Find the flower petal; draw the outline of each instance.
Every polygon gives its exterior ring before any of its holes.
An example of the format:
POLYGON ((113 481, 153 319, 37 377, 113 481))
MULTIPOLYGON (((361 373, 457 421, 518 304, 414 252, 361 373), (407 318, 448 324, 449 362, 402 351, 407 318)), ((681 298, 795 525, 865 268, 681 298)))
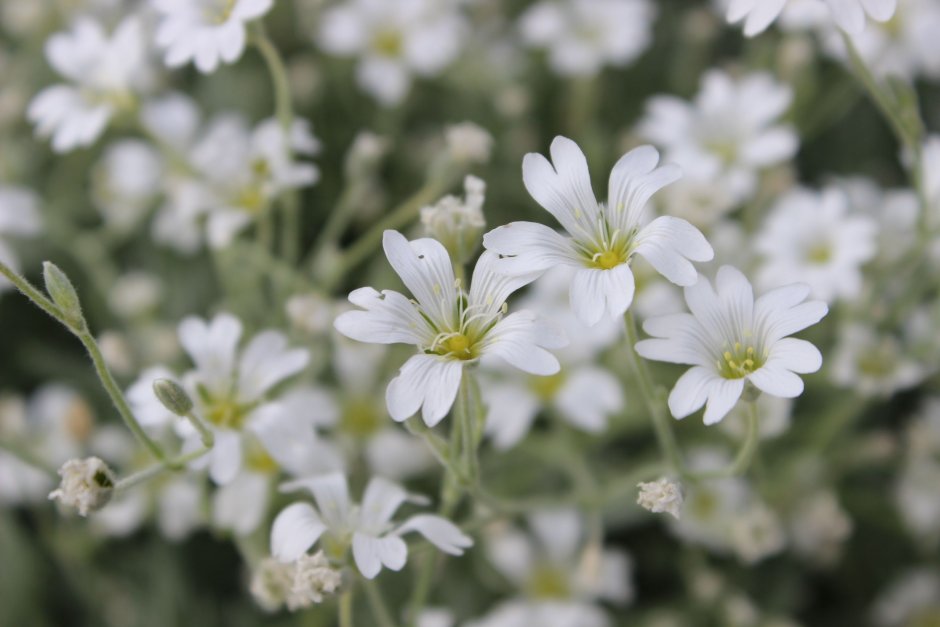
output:
POLYGON ((456 306, 455 278, 452 263, 445 247, 439 241, 429 238, 416 239, 410 242, 399 232, 387 229, 383 236, 383 246, 387 257, 394 270, 422 306, 426 314, 435 320, 445 322, 442 326, 446 326, 456 306))
POLYGON ((290 562, 296 560, 314 545, 327 527, 321 520, 314 508, 307 503, 296 503, 284 509, 276 518, 273 524, 271 534, 271 554, 277 559, 283 562, 290 562))
POLYGON ((773 346, 767 361, 767 365, 773 365, 794 372, 803 374, 816 372, 822 367, 822 356, 819 350, 810 342, 795 338, 785 338, 776 342, 773 346))
POLYGON ((363 576, 368 579, 372 579, 380 572, 383 565, 389 569, 397 571, 404 567, 407 559, 407 546, 398 536, 388 536, 381 538, 358 532, 353 535, 352 547, 354 559, 358 568, 363 576))
POLYGON ((576 238, 584 234, 593 232, 598 212, 598 205, 591 187, 590 177, 586 159, 577 144, 568 138, 558 136, 553 140, 550 150, 553 162, 549 162, 544 156, 536 153, 528 153, 523 160, 523 182, 532 197, 544 208, 551 213, 566 230, 576 238))
POLYGON ((446 553, 453 555, 462 555, 465 550, 473 545, 473 540, 462 532, 458 527, 451 522, 439 516, 426 514, 420 514, 410 518, 394 531, 397 536, 413 531, 418 532, 438 548, 446 553))
POLYGON ((425 342, 433 332, 427 322, 408 298, 397 292, 389 290, 379 292, 368 286, 353 291, 349 295, 350 302, 360 307, 366 311, 348 311, 341 314, 334 320, 334 327, 342 334, 350 338, 361 342, 387 344, 400 343, 419 345, 425 342))
POLYGON ((567 344, 567 340, 560 329, 528 310, 522 310, 509 315, 501 320, 488 332, 483 347, 486 354, 499 357, 511 365, 525 372, 532 374, 545 376, 557 373, 561 367, 557 358, 544 348, 559 348, 567 344))
POLYGON ((713 386, 717 383, 719 379, 715 373, 701 366, 696 366, 686 371, 677 381, 668 398, 668 404, 670 411, 675 418, 681 419, 699 410, 705 403, 713 386))
POLYGON ((775 396, 785 398, 795 398, 803 392, 804 386, 802 379, 792 372, 781 367, 768 363, 747 376, 747 379, 763 392, 775 396))
POLYGON ((735 405, 743 392, 745 379, 723 379, 716 377, 709 389, 709 395, 704 416, 705 425, 711 425, 720 421, 735 405))
POLYGON ((645 258, 661 274, 670 281, 681 286, 693 285, 697 280, 698 274, 690 261, 707 261, 713 258, 714 252, 700 231, 685 220, 669 216, 661 216, 642 229, 637 235, 635 252, 645 258))
POLYGON ((463 362, 432 355, 414 355, 404 364, 395 378, 389 383, 386 393, 386 400, 389 412, 393 419, 400 422, 407 419, 423 407, 422 416, 428 426, 434 426, 444 418, 453 404, 460 384, 463 362))
POLYGON ((374 477, 367 485, 361 505, 360 514, 360 524, 361 528, 378 532, 385 526, 397 510, 408 498, 407 492, 399 485, 381 477, 374 477))
POLYGON ((490 231, 483 236, 483 244, 486 249, 503 256, 499 261, 498 267, 500 271, 509 274, 526 274, 532 272, 541 272, 557 265, 580 265, 580 261, 572 246, 571 241, 548 226, 532 222, 512 222, 490 231))

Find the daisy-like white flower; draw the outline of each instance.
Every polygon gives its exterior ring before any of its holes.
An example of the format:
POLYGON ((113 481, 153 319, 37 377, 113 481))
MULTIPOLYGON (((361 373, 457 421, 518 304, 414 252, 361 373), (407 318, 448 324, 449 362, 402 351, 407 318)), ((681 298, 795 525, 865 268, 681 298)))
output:
POLYGON ((716 288, 703 276, 696 284, 685 289, 685 298, 691 312, 646 319, 642 328, 655 339, 642 340, 636 344, 637 353, 648 359, 694 366, 677 381, 668 399, 669 409, 676 418, 686 417, 707 404, 704 416, 705 424, 716 424, 734 407, 748 383, 771 396, 791 398, 803 393, 803 383, 796 373, 813 373, 821 367, 822 357, 817 348, 808 341, 787 337, 816 323, 829 311, 822 301, 805 301, 810 291, 808 286, 798 284, 776 289, 755 300, 752 288, 746 277, 734 267, 724 266, 717 271, 716 288))
POLYGON ((409 91, 413 75, 436 76, 458 55, 464 37, 465 22, 453 3, 436 0, 348 0, 324 12, 316 41, 326 52, 339 56, 358 56, 359 60, 356 70, 359 85, 382 104, 388 106, 399 104, 409 91))
POLYGON ((58 84, 43 89, 31 102, 27 113, 29 120, 36 125, 36 134, 42 137, 52 137, 52 148, 57 152, 67 152, 76 148, 90 145, 100 137, 112 117, 133 107, 138 93, 147 86, 149 75, 146 63, 145 44, 140 21, 132 16, 120 23, 109 38, 99 23, 89 18, 82 18, 76 21, 71 31, 54 34, 47 42, 45 50, 48 61, 58 73, 68 80, 70 84, 58 84))
POLYGON ((272 8, 274 0, 153 0, 153 6, 162 17, 155 34, 157 45, 165 49, 165 64, 170 67, 178 67, 192 61, 201 73, 213 73, 222 62, 232 64, 242 56, 246 42, 246 24, 262 16, 272 8))
POLYGON ((848 196, 839 189, 830 188, 819 193, 804 189, 794 190, 780 199, 772 209, 763 228, 756 239, 754 248, 766 258, 758 272, 758 283, 765 288, 774 288, 799 281, 810 285, 812 296, 831 303, 837 299, 851 299, 858 295, 862 287, 861 266, 877 254, 877 223, 870 216, 850 214, 848 196))
POLYGON ((520 30, 524 41, 532 47, 547 48, 550 68, 562 76, 588 76, 596 74, 606 65, 619 67, 630 63, 646 50, 652 40, 652 25, 656 12, 655 7, 647 0, 547 0, 534 5, 520 17, 520 30))
POLYGON ((556 218, 568 233, 568 238, 543 224, 528 222, 514 222, 491 231, 484 236, 484 247, 502 257, 499 262, 502 271, 512 274, 540 273, 558 265, 577 267, 570 284, 570 304, 577 317, 588 327, 598 323, 608 311, 611 317, 622 316, 632 303, 635 287, 630 261, 634 253, 642 256, 661 274, 677 285, 692 285, 698 275, 691 261, 709 261, 714 253, 700 231, 684 220, 664 215, 649 222, 646 203, 654 193, 680 177, 680 169, 674 165, 657 166, 660 154, 650 146, 639 147, 622 156, 610 173, 608 203, 598 203, 593 193, 586 158, 574 141, 558 136, 551 144, 552 163, 540 154, 530 153, 523 159, 523 181, 532 197, 556 218))
POLYGON ((439 549, 451 555, 460 555, 474 542, 450 521, 436 515, 418 514, 397 525, 391 521, 395 513, 406 502, 423 502, 423 498, 410 495, 401 486, 380 477, 373 478, 366 487, 361 504, 351 503, 346 477, 339 472, 285 484, 284 489, 306 488, 313 494, 317 507, 301 502, 288 506, 275 519, 271 533, 271 554, 285 563, 297 560, 319 541, 331 560, 343 561, 350 546, 355 564, 364 577, 372 580, 384 567, 395 571, 402 570, 407 560, 407 546, 401 536, 410 532, 418 532, 439 549))
POLYGON ((424 421, 430 426, 437 424, 449 411, 457 395, 464 367, 474 364, 484 355, 498 357, 513 366, 530 374, 545 375, 558 373, 559 361, 546 349, 563 347, 567 342, 562 332, 526 309, 505 316, 507 298, 515 291, 533 280, 534 274, 508 276, 498 271, 498 259, 494 253, 484 253, 477 262, 468 291, 456 280, 450 258, 441 242, 426 237, 409 242, 401 233, 389 230, 384 233, 383 244, 389 262, 415 297, 415 302, 392 290, 377 291, 371 287, 360 288, 349 295, 350 302, 363 309, 342 313, 334 323, 340 333, 359 341, 385 344, 402 343, 417 346, 421 353, 410 358, 387 388, 386 399, 390 415, 397 421, 404 421, 421 409, 424 421))
MULTIPOLYGON (((670 95, 655 96, 648 102, 646 115, 639 127, 639 135, 663 149, 668 160, 677 163, 690 177, 669 189, 690 186, 707 195, 708 203, 726 211, 754 194, 757 188, 758 174, 761 170, 785 161, 794 155, 798 147, 798 137, 794 129, 779 121, 792 102, 792 89, 787 85, 776 81, 768 73, 753 73, 736 79, 724 71, 712 70, 703 75, 699 92, 691 103, 670 95)), ((694 190, 685 195, 695 195, 694 190)))
MULTIPOLYGON (((314 438, 313 416, 283 411, 284 400, 276 402, 268 394, 273 387, 304 369, 309 359, 308 350, 288 348, 287 338, 279 332, 270 330, 259 333, 240 351, 239 344, 242 334, 242 324, 236 317, 222 312, 209 322, 195 316, 187 318, 178 326, 179 341, 197 367, 182 376, 183 386, 195 403, 195 411, 214 432, 215 445, 211 451, 192 464, 197 470, 208 465, 210 477, 220 486, 232 482, 243 468, 268 468, 291 457, 293 444, 314 438)), ((153 375, 172 379, 172 374, 165 370, 149 370, 128 392, 128 398, 137 415, 151 428, 174 421, 188 451, 200 448, 200 435, 189 422, 176 420, 160 403, 152 391, 153 375)), ((307 402, 319 405, 320 401, 313 399, 307 402)))
MULTIPOLYGON (((832 18, 839 27, 849 33, 857 33, 864 30, 867 18, 879 22, 888 21, 893 16, 898 4, 897 0, 824 0, 830 11, 832 18)), ((762 32, 775 21, 790 0, 731 0, 728 4, 727 17, 729 23, 743 22, 743 28, 745 36, 752 37, 762 32)))

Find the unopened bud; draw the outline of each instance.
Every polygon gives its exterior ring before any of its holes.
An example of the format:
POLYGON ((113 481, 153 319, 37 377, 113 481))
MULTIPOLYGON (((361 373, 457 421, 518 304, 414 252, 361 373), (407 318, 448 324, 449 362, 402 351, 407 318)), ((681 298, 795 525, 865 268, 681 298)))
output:
POLYGON ((173 381, 168 379, 158 379, 153 382, 153 390, 155 395, 164 407, 177 416, 184 417, 188 415, 193 409, 193 401, 184 389, 180 385, 173 381))
POLYGON ((680 484, 663 477, 653 482, 648 482, 637 484, 640 490, 637 502, 640 506, 654 513, 666 512, 678 519, 683 501, 680 484))
POLYGON ((76 508, 81 516, 87 516, 89 512, 100 510, 111 500, 115 484, 115 477, 113 471, 100 458, 91 457, 84 459, 76 459, 70 460, 63 465, 58 472, 62 479, 60 487, 49 494, 49 500, 57 500, 65 505, 76 508))
POLYGON ((482 180, 473 176, 467 176, 464 182, 465 198, 461 199, 451 195, 446 196, 432 206, 421 209, 421 221, 427 233, 442 243, 448 251, 456 264, 467 263, 478 247, 486 224, 482 209, 486 186, 482 180))
POLYGON ((43 265, 43 273, 46 290, 63 315, 68 325, 74 329, 83 329, 85 325, 77 292, 69 279, 61 269, 51 262, 45 261, 43 265))

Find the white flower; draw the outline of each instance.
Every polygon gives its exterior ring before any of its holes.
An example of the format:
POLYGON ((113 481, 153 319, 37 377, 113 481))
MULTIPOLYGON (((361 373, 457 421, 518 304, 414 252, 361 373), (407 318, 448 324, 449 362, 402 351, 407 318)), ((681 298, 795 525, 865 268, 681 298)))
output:
POLYGON ((78 147, 91 145, 101 135, 112 116, 133 107, 137 95, 146 85, 149 78, 141 23, 136 17, 130 17, 122 21, 109 39, 100 24, 88 18, 82 18, 76 21, 71 31, 54 34, 46 43, 46 57, 55 70, 71 82, 44 88, 30 103, 27 118, 36 125, 36 134, 43 137, 52 136, 52 147, 57 152, 67 152, 78 147))
MULTIPOLYGON (((34 192, 25 188, 4 185, 0 184, 0 261, 17 270, 19 266, 17 257, 12 249, 5 241, 7 237, 19 238, 36 236, 42 231, 42 223, 38 207, 39 201, 34 192)), ((0 277, 0 291, 10 288, 12 284, 4 277, 0 277)))
POLYGON ((712 213, 720 213, 752 196, 757 189, 757 172, 786 160, 796 153, 799 140, 794 128, 778 122, 792 102, 792 89, 787 85, 776 81, 768 73, 752 73, 736 79, 724 71, 712 70, 703 75, 699 92, 691 104, 674 96, 656 96, 648 101, 646 115, 639 128, 640 136, 664 149, 666 158, 695 175, 687 185, 725 190, 708 201, 715 206, 712 213))
POLYGON ((780 199, 772 209, 754 244, 757 250, 765 259, 758 272, 758 281, 765 289, 777 287, 799 281, 810 285, 812 296, 830 303, 838 299, 852 299, 860 293, 862 286, 861 266, 876 255, 876 222, 867 216, 849 214, 848 198, 841 190, 829 188, 819 193, 803 189, 794 190, 780 199))
POLYGON ((59 475, 63 478, 60 487, 49 494, 49 500, 57 500, 70 507, 77 509, 79 514, 84 517, 91 512, 99 510, 110 501, 116 481, 113 471, 100 459, 96 457, 90 457, 85 459, 74 459, 67 462, 59 469, 59 475))
POLYGON ((779 517, 765 504, 758 502, 751 505, 732 519, 730 527, 730 534, 732 545, 739 559, 746 564, 754 564, 769 556, 779 552, 786 546, 786 536, 779 517))
POLYGON ((335 593, 342 583, 341 572, 332 567, 321 550, 312 555, 306 553, 292 563, 284 563, 272 558, 264 558, 257 567, 251 582, 251 592, 262 607, 269 611, 275 611, 285 604, 290 611, 301 610, 322 602, 326 596, 330 596, 335 593))
POLYGON ((487 130, 472 122, 466 121, 446 127, 444 133, 447 152, 454 161, 461 164, 481 164, 489 161, 493 142, 493 137, 487 130))
POLYGON ((705 277, 700 277, 696 284, 685 289, 685 299, 692 313, 681 313, 646 320, 642 328, 655 339, 642 340, 636 344, 637 353, 648 359, 693 366, 677 382, 668 399, 669 409, 676 418, 688 416, 707 403, 704 418, 706 425, 718 422, 733 408, 748 383, 769 395, 791 398, 802 394, 803 383, 796 373, 813 373, 821 367, 822 357, 817 348, 807 341, 786 337, 818 322, 829 310, 821 300, 804 302, 810 292, 807 286, 798 284, 776 289, 755 300, 751 285, 743 274, 732 266, 724 266, 718 270, 715 290, 705 277))
MULTIPOLYGON (((839 27, 850 33, 856 33, 865 29, 866 17, 878 22, 884 22, 891 19, 897 6, 897 0, 825 0, 831 13, 832 18, 839 27)), ((759 34, 767 28, 781 13, 789 0, 730 0, 728 7, 727 18, 730 23, 744 21, 744 34, 749 37, 759 34)))
POLYGON ((843 543, 851 533, 853 528, 852 520, 840 505, 834 493, 827 491, 820 491, 801 498, 794 511, 790 523, 790 538, 794 551, 805 558, 824 565, 831 564, 837 559, 843 543))
POLYGON ((457 263, 467 263, 478 247, 483 230, 486 224, 482 209, 486 187, 485 182, 469 174, 464 181, 465 198, 461 199, 452 195, 445 196, 435 204, 421 209, 421 221, 428 235, 436 239, 442 243, 457 263))
POLYGON ((437 75, 456 57, 461 47, 465 29, 464 19, 456 10, 453 3, 436 0, 348 0, 323 13, 316 41, 326 52, 339 56, 359 56, 356 72, 359 86, 385 106, 400 104, 409 91, 413 74, 428 77, 437 75))
POLYGON ((95 166, 92 179, 92 198, 109 226, 119 231, 127 232, 136 226, 159 192, 164 171, 160 154, 151 144, 139 140, 121 140, 109 146, 103 157, 95 166))
POLYGON ((415 302, 392 290, 380 292, 368 287, 352 291, 348 300, 362 309, 343 313, 335 321, 336 330, 357 341, 386 344, 401 343, 415 345, 421 352, 408 360, 387 388, 386 399, 392 419, 402 422, 422 408, 422 417, 429 426, 437 424, 448 412, 456 397, 464 367, 475 363, 484 355, 499 357, 514 367, 532 374, 546 375, 556 373, 560 367, 556 358, 546 349, 562 347, 566 342, 560 331, 538 318, 535 313, 524 310, 504 316, 506 299, 515 291, 532 280, 534 275, 508 277, 498 272, 496 254, 484 253, 476 263, 469 291, 456 281, 449 254, 440 242, 427 238, 409 241, 397 231, 386 231, 382 242, 389 262, 415 297, 415 302))
POLYGON ((652 23, 656 14, 656 7, 646 0, 547 0, 531 6, 520 18, 519 26, 523 40, 530 46, 548 49, 549 64, 554 71, 563 76, 588 76, 597 74, 605 65, 621 67, 636 59, 646 50, 652 40, 652 23))
POLYGON ((642 482, 638 484, 639 492, 637 503, 642 507, 654 513, 666 512, 679 520, 683 499, 681 487, 678 483, 663 477, 653 482, 642 482))
POLYGON ((544 600, 512 600, 501 603, 483 618, 466 623, 466 627, 529 627, 535 625, 542 627, 609 627, 611 623, 604 611, 600 607, 588 603, 548 599, 544 600))
POLYGON ((213 73, 222 62, 231 64, 238 60, 244 51, 246 40, 246 24, 262 16, 269 11, 274 4, 273 0, 153 0, 152 5, 161 17, 155 36, 157 45, 165 49, 165 64, 170 67, 178 67, 192 61, 201 73, 213 73))
POLYGON ((414 498, 398 485, 379 477, 372 478, 366 488, 361 505, 350 502, 346 477, 338 472, 310 479, 296 481, 286 485, 285 489, 306 488, 313 494, 317 508, 305 503, 296 503, 285 508, 274 521, 271 533, 271 554, 282 561, 297 560, 323 537, 322 546, 328 547, 332 559, 341 560, 351 545, 357 569, 368 579, 374 578, 383 567, 397 571, 403 568, 407 559, 407 546, 400 536, 412 532, 418 532, 439 549, 451 555, 459 555, 474 542, 449 520, 434 515, 418 514, 399 524, 394 524, 391 519, 400 506, 414 498))
POLYGON ((629 260, 638 253, 670 281, 680 285, 689 285, 695 282, 697 274, 691 261, 706 261, 712 258, 713 251, 701 233, 686 221, 664 215, 647 224, 646 203, 656 191, 679 178, 681 172, 674 164, 658 167, 659 155, 653 147, 645 146, 630 151, 617 162, 610 175, 608 203, 598 203, 593 193, 586 158, 576 143, 564 137, 556 137, 551 146, 552 163, 540 154, 528 153, 523 160, 523 181, 532 197, 555 217, 568 233, 567 238, 545 225, 529 222, 514 222, 491 231, 484 236, 484 247, 504 257, 498 262, 505 272, 515 273, 543 272, 557 264, 578 268, 570 284, 570 305, 581 322, 590 326, 599 322, 607 311, 612 318, 623 315, 632 303, 635 286, 629 260))
POLYGON ((879 396, 887 398, 899 391, 911 388, 920 383, 929 373, 928 369, 911 356, 910 343, 899 338, 888 332, 882 332, 867 324, 851 322, 841 327, 831 363, 831 379, 839 386, 853 389, 863 396, 879 396))
MULTIPOLYGON (((276 331, 261 331, 239 352, 238 347, 242 332, 241 322, 231 314, 221 313, 209 322, 196 317, 188 317, 178 326, 179 341, 197 367, 182 377, 183 386, 195 403, 196 414, 209 424, 215 435, 215 445, 210 452, 192 464, 193 468, 209 467, 209 474, 215 483, 222 485, 232 482, 243 468, 265 470, 279 465, 304 473, 306 469, 294 467, 295 447, 315 443, 314 418, 311 413, 336 411, 316 393, 306 399, 309 409, 302 412, 290 409, 290 396, 285 396, 275 403, 268 394, 274 386, 304 369, 310 357, 306 349, 289 349, 286 336, 276 331)), ((174 378, 166 369, 147 370, 129 392, 128 399, 137 415, 147 424, 156 426, 174 419, 146 386, 152 386, 153 378, 174 378)), ((196 450, 201 446, 198 432, 186 421, 176 421, 177 432, 185 439, 185 450, 196 450)))

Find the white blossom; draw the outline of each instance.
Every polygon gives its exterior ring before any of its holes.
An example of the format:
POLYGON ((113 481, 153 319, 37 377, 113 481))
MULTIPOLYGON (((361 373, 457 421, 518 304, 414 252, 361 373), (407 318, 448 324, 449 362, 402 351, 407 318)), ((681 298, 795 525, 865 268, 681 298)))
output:
POLYGON ((533 274, 510 277, 498 272, 496 254, 486 252, 478 259, 468 291, 455 278, 452 263, 444 246, 435 240, 426 238, 409 241, 397 231, 386 231, 382 240, 388 261, 417 300, 411 301, 401 294, 390 290, 379 292, 369 287, 357 289, 349 295, 350 302, 362 309, 342 313, 334 323, 338 331, 354 340, 384 344, 401 343, 415 345, 421 352, 410 358, 387 388, 386 399, 390 415, 397 421, 403 421, 421 409, 424 421, 430 426, 437 424, 449 411, 456 397, 465 366, 475 363, 484 355, 500 358, 512 366, 531 374, 548 375, 559 371, 559 361, 546 349, 562 347, 566 342, 561 332, 526 309, 505 316, 505 302, 509 295, 532 280, 533 274))
POLYGON ((556 137, 551 146, 552 163, 540 154, 530 153, 523 159, 523 181, 532 197, 559 221, 568 233, 567 237, 540 223, 514 222, 491 231, 484 236, 484 247, 502 256, 498 263, 503 271, 516 274, 541 273, 554 266, 563 265, 578 268, 571 281, 570 304, 578 318, 586 325, 596 325, 607 313, 612 317, 622 316, 632 303, 636 286, 629 262, 634 254, 639 254, 670 281, 679 285, 689 285, 695 282, 697 274, 691 261, 706 261, 712 258, 713 251, 701 232, 684 220, 664 215, 650 222, 647 213, 647 201, 658 190, 679 178, 680 170, 674 165, 657 166, 660 157, 654 147, 644 146, 630 151, 617 162, 610 175, 608 202, 599 204, 593 193, 586 158, 576 143, 564 137, 556 137))
POLYGON ((395 571, 402 570, 407 560, 408 548, 401 536, 410 532, 418 532, 439 549, 452 555, 460 555, 474 542, 451 522, 439 516, 427 514, 417 514, 398 524, 391 522, 395 513, 406 501, 423 502, 408 494, 401 486, 379 477, 372 478, 366 487, 361 505, 350 501, 346 477, 339 472, 308 479, 300 480, 284 485, 285 489, 307 489, 313 494, 317 507, 301 502, 288 506, 275 519, 271 533, 271 554, 285 563, 298 559, 320 540, 333 559, 341 560, 351 547, 356 567, 364 577, 372 580, 384 567, 395 571))
MULTIPOLYGON (((893 16, 898 3, 898 0, 824 0, 830 11, 832 20, 842 29, 850 33, 858 33, 865 29, 866 19, 882 22, 889 20, 893 16)), ((743 22, 744 34, 750 37, 759 34, 775 21, 790 0, 729 0, 727 12, 727 18, 730 23, 743 22)))
POLYGON ((106 463, 96 457, 90 457, 85 459, 74 459, 67 462, 60 468, 59 474, 62 478, 60 487, 49 494, 49 500, 57 500, 67 506, 75 508, 81 516, 85 517, 91 512, 102 509, 111 499, 116 480, 113 472, 106 463))
POLYGON ((685 289, 685 298, 691 312, 647 319, 642 326, 654 338, 637 342, 636 351, 647 359, 693 365, 677 382, 669 396, 668 405, 674 417, 684 418, 707 404, 704 416, 705 424, 717 423, 730 411, 744 391, 746 382, 769 395, 791 398, 802 394, 804 384, 798 375, 817 371, 823 363, 820 351, 808 341, 787 337, 818 322, 829 310, 821 300, 804 302, 809 294, 808 286, 797 284, 775 289, 755 300, 751 285, 743 274, 732 266, 723 266, 718 272, 715 287, 703 276, 696 284, 685 289))
POLYGON ((266 14, 274 5, 274 0, 152 0, 152 5, 160 16, 155 36, 156 43, 165 50, 165 64, 170 67, 177 67, 193 62, 199 71, 205 74, 214 72, 221 63, 233 64, 241 57, 246 44, 248 23, 266 14))

